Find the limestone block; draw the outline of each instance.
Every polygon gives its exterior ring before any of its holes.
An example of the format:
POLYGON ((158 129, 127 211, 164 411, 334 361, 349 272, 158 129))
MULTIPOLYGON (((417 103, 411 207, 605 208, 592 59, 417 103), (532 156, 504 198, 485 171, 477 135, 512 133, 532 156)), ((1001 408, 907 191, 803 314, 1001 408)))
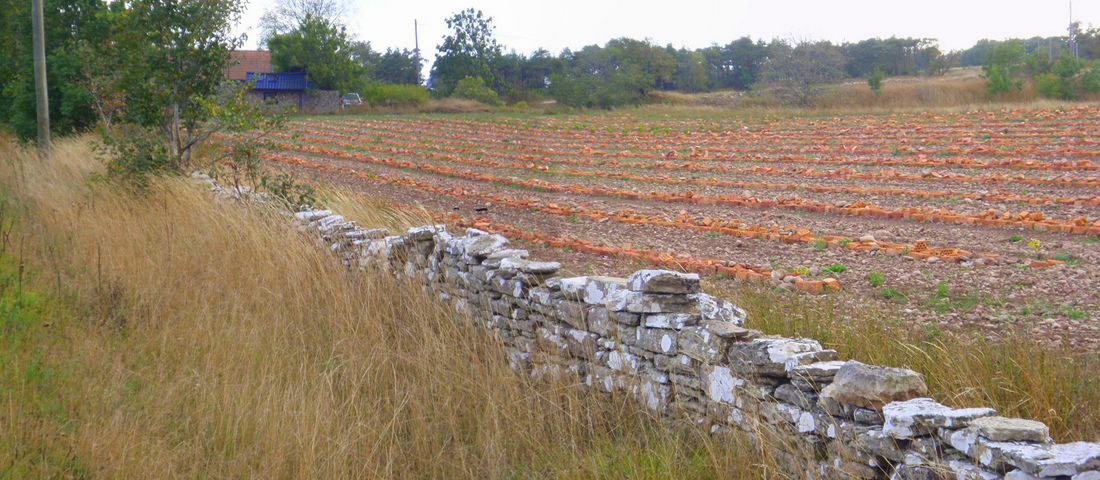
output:
POLYGON ((922 375, 909 369, 867 365, 851 359, 838 370, 832 382, 821 391, 821 398, 829 398, 839 402, 880 411, 885 404, 896 401, 902 401, 927 396, 928 390, 922 375))
POLYGON ((639 270, 630 275, 627 279, 627 288, 634 292, 651 293, 682 294, 691 294, 698 293, 700 286, 699 275, 694 273, 687 274, 666 270, 639 270))

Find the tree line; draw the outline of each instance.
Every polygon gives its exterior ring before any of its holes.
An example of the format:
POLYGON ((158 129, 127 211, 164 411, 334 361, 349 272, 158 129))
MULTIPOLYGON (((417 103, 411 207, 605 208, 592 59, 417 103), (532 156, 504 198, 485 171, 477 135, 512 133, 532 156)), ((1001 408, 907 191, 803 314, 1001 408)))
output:
MULTIPOLYGON (((999 41, 983 40, 963 51, 942 52, 933 38, 893 38, 835 44, 827 41, 760 40, 744 36, 724 44, 695 49, 661 46, 645 39, 620 38, 554 54, 542 48, 526 55, 508 49, 495 40, 493 18, 476 9, 461 10, 445 20, 450 31, 438 45, 428 79, 420 75, 424 64, 421 52, 390 48, 379 50, 347 33, 347 0, 278 0, 261 19, 259 43, 270 50, 275 71, 304 70, 317 88, 356 92, 389 85, 409 86, 404 90, 384 90, 385 95, 426 96, 425 87, 436 97, 457 96, 492 103, 555 99, 566 106, 606 108, 642 103, 652 91, 746 90, 766 86, 788 104, 810 104, 818 85, 853 76, 879 81, 877 76, 941 74, 953 66, 982 66, 992 94, 1020 87, 1025 80, 1033 79, 1041 94, 1069 99, 1091 91, 1097 75, 1088 62, 1100 59, 1100 29, 1075 26, 1073 52, 1068 37, 1040 37, 999 41)), ((230 52, 245 40, 231 34, 243 8, 241 0, 44 0, 52 129, 59 134, 70 133, 121 117, 150 126, 162 121, 168 105, 174 109, 172 117, 188 118, 192 111, 210 109, 194 99, 210 97, 222 80, 230 52), (205 41, 182 57, 162 53, 173 49, 173 42, 188 45, 205 41), (219 19, 200 18, 217 14, 219 19)), ((24 139, 34 135, 35 121, 29 1, 3 2, 0 13, 0 121, 24 139)), ((175 149, 190 142, 177 138, 175 149)))

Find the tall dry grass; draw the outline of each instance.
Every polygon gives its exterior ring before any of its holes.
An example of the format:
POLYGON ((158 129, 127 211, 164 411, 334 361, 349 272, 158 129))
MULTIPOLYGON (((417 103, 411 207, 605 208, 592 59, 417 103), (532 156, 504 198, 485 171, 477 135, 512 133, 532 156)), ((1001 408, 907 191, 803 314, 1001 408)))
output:
MULTIPOLYGON (((742 437, 719 438, 656 421, 626 398, 585 393, 569 382, 535 381, 509 368, 501 344, 416 287, 378 277, 349 274, 322 248, 295 231, 286 214, 272 207, 216 200, 184 179, 157 180, 148 195, 134 197, 95 178, 102 169, 85 138, 56 141, 51 163, 40 163, 31 151, 8 142, 0 146, 0 177, 7 215, 20 215, 14 231, 19 238, 4 252, 4 322, 21 333, 0 351, 6 362, 0 385, 0 469, 13 477, 176 478, 752 478, 781 476, 771 452, 758 452, 742 437), (13 263, 19 263, 19 301, 7 302, 14 294, 13 263)), ((359 222, 399 226, 419 219, 373 206, 352 210, 359 222)))
POLYGON ((1035 419, 1048 423, 1055 439, 1061 442, 1100 440, 1100 354, 1041 344, 1029 335, 1025 327, 1016 332, 1007 326, 996 340, 975 331, 946 332, 932 326, 909 323, 896 312, 883 312, 868 308, 854 309, 832 297, 816 297, 793 294, 757 286, 740 286, 715 293, 728 297, 748 311, 750 326, 772 334, 813 338, 838 351, 842 358, 853 358, 869 364, 908 367, 924 374, 932 394, 940 401, 956 407, 995 407, 1001 415, 1035 419))

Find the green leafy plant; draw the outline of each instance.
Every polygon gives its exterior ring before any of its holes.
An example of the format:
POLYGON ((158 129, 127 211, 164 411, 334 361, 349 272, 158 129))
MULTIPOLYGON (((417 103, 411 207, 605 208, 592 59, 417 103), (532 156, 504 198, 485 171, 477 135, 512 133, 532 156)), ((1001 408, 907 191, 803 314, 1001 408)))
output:
POLYGON ((867 278, 868 282, 874 287, 879 287, 883 285, 885 280, 885 276, 880 272, 871 272, 867 278))
POLYGON ((1015 243, 1013 242, 1018 242, 1022 240, 1024 238, 1021 236, 1017 235, 1013 235, 1009 237, 1009 241, 1015 243))
POLYGON ((937 284, 935 296, 941 298, 947 298, 950 294, 950 290, 949 285, 945 282, 942 281, 937 284))
POLYGON ((849 269, 845 266, 840 264, 833 264, 822 269, 825 271, 835 273, 841 273, 849 269))

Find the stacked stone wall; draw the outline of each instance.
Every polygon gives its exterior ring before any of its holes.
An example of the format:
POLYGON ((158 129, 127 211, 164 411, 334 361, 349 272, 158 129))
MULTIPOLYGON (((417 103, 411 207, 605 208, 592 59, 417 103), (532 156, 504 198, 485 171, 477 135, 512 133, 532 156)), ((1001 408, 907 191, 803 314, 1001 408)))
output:
POLYGON ((992 408, 951 409, 930 399, 923 377, 915 371, 845 361, 813 339, 770 336, 744 327, 745 310, 701 292, 698 275, 659 270, 641 270, 625 278, 589 276, 558 277, 559 263, 531 260, 527 251, 510 248, 507 238, 473 229, 451 234, 443 225, 414 228, 398 236, 381 229, 363 229, 328 210, 296 213, 302 230, 314 235, 350 268, 382 272, 415 281, 503 339, 513 366, 538 375, 571 375, 592 389, 629 393, 657 414, 702 424, 713 432, 737 428, 771 445, 803 454, 788 462, 804 478, 979 479, 1045 479, 1100 480, 1100 443, 1053 444, 1046 425, 1031 420, 1000 417, 992 408), (793 460, 810 457, 810 464, 793 460))

